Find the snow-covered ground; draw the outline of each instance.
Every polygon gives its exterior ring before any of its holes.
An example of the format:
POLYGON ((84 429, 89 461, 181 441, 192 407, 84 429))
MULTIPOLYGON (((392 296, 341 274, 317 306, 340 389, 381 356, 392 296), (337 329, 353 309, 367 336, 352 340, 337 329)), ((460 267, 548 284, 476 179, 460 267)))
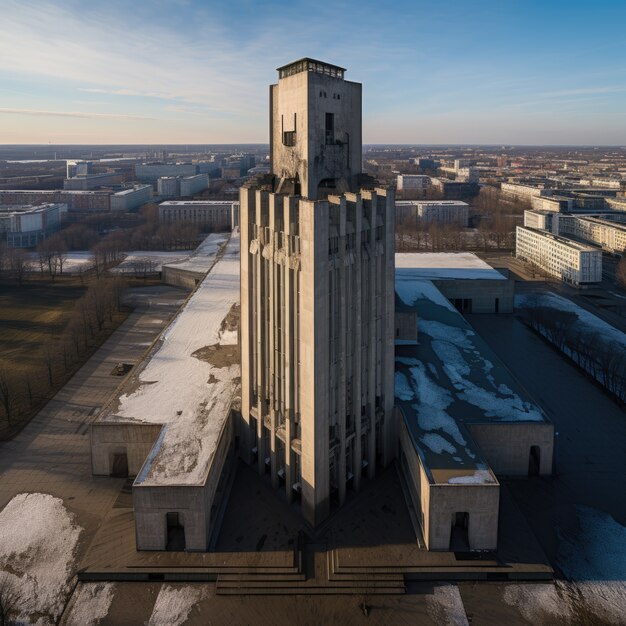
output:
MULTIPOLYGON (((89 270, 94 264, 93 254, 89 251, 74 251, 66 253, 63 265, 63 274, 77 274, 89 270)), ((39 272, 41 269, 37 253, 30 253, 28 266, 30 272, 39 272)), ((48 269, 44 268, 46 272, 48 269)))
POLYGON ((44 625, 54 624, 62 612, 69 589, 69 582, 74 573, 76 547, 82 530, 76 523, 59 498, 39 493, 23 493, 14 497, 0 513, 0 570, 15 595, 14 617, 23 623, 44 625))
POLYGON ((579 319, 573 324, 574 330, 582 330, 589 333, 597 333, 601 338, 607 342, 615 342, 622 346, 626 346, 626 334, 617 329, 595 315, 584 309, 568 299, 556 294, 548 293, 542 293, 538 294, 520 294, 515 297, 515 304, 516 308, 546 307, 575 314, 579 319))
MULTIPOLYGON (((194 606, 204 598, 204 591, 200 587, 184 586, 175 587, 170 585, 164 585, 160 590, 147 626, 180 626, 186 622, 194 606)), ((207 623, 211 623, 208 618, 207 623)))
POLYGON ((199 272, 207 272, 211 268, 220 249, 228 240, 230 233, 212 233, 203 241, 193 254, 183 261, 169 262, 162 264, 169 266, 188 271, 199 272))
POLYGON ((64 626, 96 626, 107 616, 113 600, 115 592, 115 583, 105 582, 100 582, 96 583, 80 583, 75 591, 71 601, 71 605, 66 613, 64 617, 64 626))
POLYGON ((197 350, 219 343, 223 345, 236 343, 236 334, 229 332, 222 333, 221 326, 233 305, 239 302, 239 237, 233 234, 223 256, 203 281, 186 305, 163 334, 160 345, 139 375, 139 388, 121 397, 118 409, 108 419, 115 420, 121 418, 146 422, 166 424, 137 479, 141 484, 198 484, 202 482, 213 457, 240 371, 239 363, 217 367, 194 355, 197 350))
POLYGON ((465 610, 459 590, 457 586, 452 584, 443 584, 434 587, 432 594, 426 597, 427 609, 428 614, 434 624, 441 626, 468 626, 468 621, 465 610))
POLYGON ((557 529, 560 540, 557 563, 569 581, 559 581, 555 584, 518 584, 505 586, 504 597, 506 603, 517 607, 524 618, 534 624, 541 624, 549 620, 565 624, 576 624, 580 623, 621 625, 626 623, 626 529, 609 515, 588 507, 578 506, 576 510, 578 526, 577 531, 557 529))
POLYGON ((114 273, 127 274, 138 274, 160 272, 163 264, 167 264, 185 261, 190 257, 192 251, 129 251, 121 263, 109 270, 114 273))

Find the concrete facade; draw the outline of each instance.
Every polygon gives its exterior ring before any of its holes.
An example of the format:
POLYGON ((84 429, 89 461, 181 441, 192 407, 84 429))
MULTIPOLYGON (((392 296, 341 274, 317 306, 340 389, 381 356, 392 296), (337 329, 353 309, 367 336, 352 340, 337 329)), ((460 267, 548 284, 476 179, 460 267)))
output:
POLYGON ((343 504, 349 483, 358 490, 364 466, 369 477, 374 477, 377 463, 388 466, 395 454, 395 430, 393 410, 393 197, 386 189, 332 196, 326 201, 314 201, 243 188, 241 198, 242 412, 251 450, 255 451, 260 472, 268 466, 276 488, 283 480, 288 499, 301 492, 302 512, 311 525, 319 524, 329 514, 331 494, 336 492, 339 504, 343 504))
POLYGON ((215 230, 231 230, 238 225, 233 222, 238 216, 234 206, 239 202, 198 200, 196 201, 167 201, 159 204, 159 221, 167 223, 192 223, 215 230))
POLYGON ((290 193, 312 199, 324 198, 328 195, 356 190, 361 172, 362 146, 361 113, 361 84, 343 80, 345 69, 310 59, 303 59, 278 69, 280 78, 278 84, 270 86, 270 143, 271 173, 279 179, 274 191, 278 193, 290 193))
POLYGON ((116 193, 112 195, 110 201, 111 211, 129 211, 137 208, 151 200, 152 196, 152 186, 148 185, 138 185, 133 188, 124 190, 116 193))
POLYGON ((272 183, 269 188, 243 187, 240 194, 242 393, 244 459, 256 462, 260 472, 270 471, 273 486, 284 488, 289 501, 299 494, 304 518, 315 527, 330 513, 332 499, 343 505, 349 485, 358 490, 364 468, 371 479, 378 464, 388 465, 395 456, 396 436, 393 410, 393 364, 394 308, 393 290, 394 194, 386 189, 357 190, 361 174, 361 85, 342 80, 344 69, 307 59, 279 68, 280 82, 270 90, 272 183))

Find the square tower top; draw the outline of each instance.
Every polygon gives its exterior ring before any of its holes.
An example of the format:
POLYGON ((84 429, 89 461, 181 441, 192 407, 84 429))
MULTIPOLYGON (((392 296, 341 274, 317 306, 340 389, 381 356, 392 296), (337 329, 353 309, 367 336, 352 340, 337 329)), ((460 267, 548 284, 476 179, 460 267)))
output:
POLYGON ((346 69, 341 67, 306 57, 277 68, 279 75, 279 80, 297 73, 306 71, 313 72, 336 78, 343 79, 346 69))
POLYGON ((278 68, 279 76, 278 84, 270 86, 270 145, 271 173, 274 177, 274 191, 284 194, 292 194, 315 200, 338 194, 358 190, 362 176, 362 151, 361 84, 344 80, 345 68, 309 58, 304 58, 278 68))

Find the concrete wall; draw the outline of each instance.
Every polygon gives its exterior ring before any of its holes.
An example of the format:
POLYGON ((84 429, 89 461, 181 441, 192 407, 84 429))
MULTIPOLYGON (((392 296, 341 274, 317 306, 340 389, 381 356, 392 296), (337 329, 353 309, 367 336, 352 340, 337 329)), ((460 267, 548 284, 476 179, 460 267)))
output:
POLYGON ((473 280, 436 280, 432 282, 443 294, 447 298, 452 301, 456 299, 472 299, 472 313, 494 313, 496 297, 498 301, 498 313, 512 313, 514 308, 514 280, 503 280, 475 279, 473 280))
POLYGON ((226 422, 204 484, 196 485, 161 485, 134 483, 132 489, 136 531, 137 550, 165 550, 167 546, 167 513, 178 513, 180 522, 185 532, 185 550, 190 551, 207 551, 217 517, 217 510, 224 496, 230 474, 234 469, 234 455, 233 450, 234 430, 232 416, 226 422))
POLYGON ((161 274, 163 283, 174 286, 193 290, 202 280, 206 276, 206 272, 197 272, 164 265, 161 274))
POLYGON ((128 476, 136 476, 141 468, 146 458, 159 435, 162 426, 158 424, 109 423, 96 423, 91 425, 91 452, 92 474, 97 475, 111 475, 114 454, 127 454, 128 462, 128 476))
POLYGON ((414 446, 405 423, 401 417, 400 424, 401 470, 404 474, 414 508, 418 514, 426 547, 430 550, 448 551, 450 547, 450 536, 456 513, 466 511, 469 515, 468 537, 470 550, 492 550, 497 548, 499 505, 499 484, 431 484, 428 474, 414 446))
POLYGON ((498 483, 493 484, 441 485, 430 485, 429 531, 427 544, 429 550, 439 550, 446 551, 450 549, 450 537, 455 518, 456 512, 465 512, 469 513, 468 538, 470 550, 495 550, 497 545, 499 506, 499 491, 500 487, 498 483))
POLYGON ((533 445, 540 446, 540 475, 548 475, 552 474, 554 438, 554 427, 552 423, 517 423, 465 424, 472 436, 480 447, 492 469, 497 475, 516 476, 528 476, 530 450, 533 445))

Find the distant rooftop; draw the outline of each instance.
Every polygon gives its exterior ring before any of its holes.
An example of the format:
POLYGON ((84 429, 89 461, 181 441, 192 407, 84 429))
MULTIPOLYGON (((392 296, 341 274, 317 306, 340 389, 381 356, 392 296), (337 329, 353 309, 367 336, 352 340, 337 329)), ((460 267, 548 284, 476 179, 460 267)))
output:
POLYGON ((309 58, 303 58, 278 68, 279 78, 282 79, 295 74, 306 71, 314 72, 328 76, 343 79, 346 69, 335 65, 309 58))
POLYGON ((396 281, 408 281, 428 279, 433 280, 472 279, 506 280, 505 276, 472 253, 464 252, 462 253, 396 253, 395 257, 396 275, 396 281))

